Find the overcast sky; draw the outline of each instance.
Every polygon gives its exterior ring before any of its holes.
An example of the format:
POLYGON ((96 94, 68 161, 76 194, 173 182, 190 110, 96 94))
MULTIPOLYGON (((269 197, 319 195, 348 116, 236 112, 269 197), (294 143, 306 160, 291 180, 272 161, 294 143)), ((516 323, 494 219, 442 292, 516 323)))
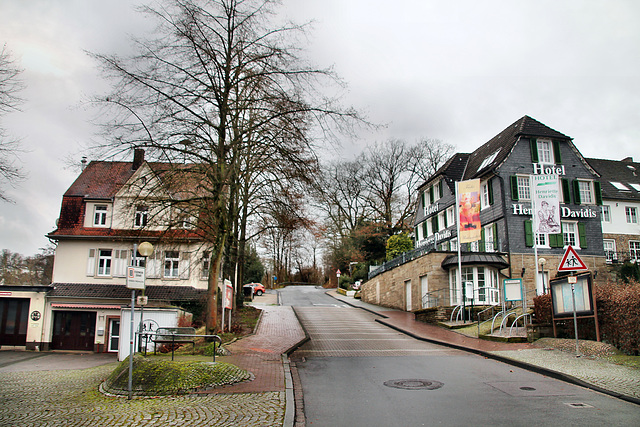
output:
MULTIPOLYGON (((470 152, 526 114, 571 137, 584 156, 615 159, 631 156, 640 161, 640 25, 640 2, 633 0, 518 1, 372 0, 284 0, 281 15, 299 21, 315 20, 306 56, 318 66, 332 66, 350 87, 344 102, 363 111, 371 121, 388 125, 376 132, 363 132, 356 141, 344 141, 343 156, 351 156, 370 143, 398 137, 412 142, 422 137, 437 138, 454 145, 459 152, 470 152)), ((70 158, 79 166, 83 148, 97 133, 89 122, 91 114, 81 105, 89 96, 107 88, 85 50, 100 53, 127 52, 129 34, 142 34, 148 26, 133 8, 136 0, 1 0, 0 5, 0 45, 5 43, 24 70, 23 112, 8 114, 2 124, 12 136, 21 138, 26 152, 20 158, 29 178, 7 194, 16 201, 14 205, 0 202, 0 247, 31 256, 48 243, 44 235, 55 228, 62 196, 80 171, 68 164, 70 158)))

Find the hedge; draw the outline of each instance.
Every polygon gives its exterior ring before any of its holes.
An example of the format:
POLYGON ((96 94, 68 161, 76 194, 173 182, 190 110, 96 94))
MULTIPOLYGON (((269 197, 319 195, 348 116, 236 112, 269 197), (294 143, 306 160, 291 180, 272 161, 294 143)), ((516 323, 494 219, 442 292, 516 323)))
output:
MULTIPOLYGON (((633 280, 626 284, 609 283, 597 285, 595 294, 596 298, 601 339, 606 342, 611 344, 627 354, 638 355, 640 351, 640 283, 633 280)), ((551 298, 550 293, 534 297, 534 306, 536 323, 551 323, 552 319, 551 304, 551 298)), ((596 339, 593 319, 578 319, 578 333, 580 339, 596 339)), ((559 336, 570 338, 574 338, 573 318, 555 321, 559 336)))

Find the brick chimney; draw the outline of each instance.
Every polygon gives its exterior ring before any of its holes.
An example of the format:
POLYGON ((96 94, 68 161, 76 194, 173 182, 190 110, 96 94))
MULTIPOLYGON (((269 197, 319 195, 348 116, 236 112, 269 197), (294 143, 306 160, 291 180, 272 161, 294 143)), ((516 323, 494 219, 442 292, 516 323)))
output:
POLYGON ((134 156, 132 166, 132 170, 137 170, 141 165, 144 161, 145 150, 138 148, 134 150, 134 156))

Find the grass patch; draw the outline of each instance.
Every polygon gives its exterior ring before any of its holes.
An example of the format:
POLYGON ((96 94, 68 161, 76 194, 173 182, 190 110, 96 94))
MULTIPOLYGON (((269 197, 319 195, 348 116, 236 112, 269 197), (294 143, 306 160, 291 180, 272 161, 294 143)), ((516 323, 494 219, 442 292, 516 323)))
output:
MULTIPOLYGON (((133 360, 133 391, 136 395, 153 396, 187 394, 194 391, 212 388, 244 381, 251 378, 251 373, 227 363, 180 360, 176 361, 163 360, 159 358, 146 358, 136 353, 133 360)), ((106 380, 104 384, 106 391, 115 394, 128 394, 129 358, 121 362, 106 380)))

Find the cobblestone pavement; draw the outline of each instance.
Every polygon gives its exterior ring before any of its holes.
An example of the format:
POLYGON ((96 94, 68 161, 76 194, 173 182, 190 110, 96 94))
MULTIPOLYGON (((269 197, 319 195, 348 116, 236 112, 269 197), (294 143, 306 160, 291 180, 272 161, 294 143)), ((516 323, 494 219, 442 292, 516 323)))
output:
POLYGON ((554 349, 529 349, 516 351, 494 351, 490 353, 566 374, 593 385, 609 391, 640 399, 640 370, 625 366, 617 365, 607 361, 589 357, 577 357, 573 354, 554 349))
POLYGON ((98 367, 80 370, 70 370, 15 372, 4 373, 0 378, 0 426, 169 426, 173 425, 188 426, 279 426, 283 423, 285 392, 246 393, 242 394, 208 394, 129 400, 125 398, 105 396, 98 391, 98 385, 114 369, 115 363, 98 367))
POLYGON ((106 396, 98 391, 98 386, 115 367, 116 363, 82 369, 84 365, 74 366, 75 370, 64 370, 54 361, 48 361, 51 370, 26 371, 15 367, 30 362, 36 364, 48 359, 71 357, 60 354, 26 358, 31 360, 17 361, 25 358, 24 353, 14 360, 7 353, 5 366, 0 369, 0 426, 211 426, 282 426, 285 419, 287 396, 284 371, 281 354, 306 336, 291 308, 270 305, 276 299, 272 295, 269 303, 259 307, 264 310, 256 333, 231 345, 232 355, 220 359, 252 372, 255 376, 254 380, 197 394, 155 398, 135 398, 131 400, 121 397, 106 396))

